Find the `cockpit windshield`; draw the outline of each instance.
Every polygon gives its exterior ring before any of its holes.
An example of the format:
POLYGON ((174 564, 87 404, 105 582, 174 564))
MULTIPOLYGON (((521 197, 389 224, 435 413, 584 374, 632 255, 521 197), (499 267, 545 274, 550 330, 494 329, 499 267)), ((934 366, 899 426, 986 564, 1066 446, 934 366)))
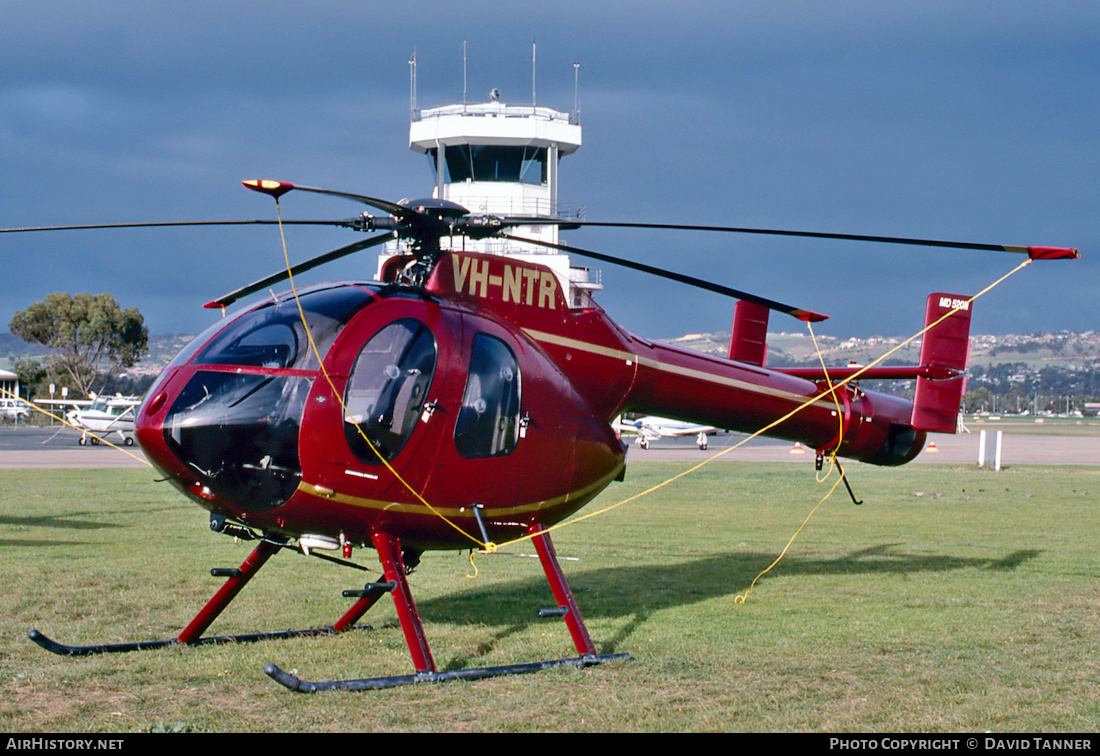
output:
POLYGON ((185 461, 207 488, 234 501, 245 511, 263 511, 283 504, 295 491, 301 475, 298 448, 298 436, 306 399, 313 379, 300 376, 272 376, 231 371, 200 370, 196 372, 175 401, 164 423, 165 441, 181 461, 185 461))
POLYGON ((301 294, 302 314, 293 299, 270 303, 242 316, 222 329, 195 357, 192 364, 200 366, 180 392, 164 420, 163 431, 167 445, 209 489, 232 500, 247 511, 264 511, 281 505, 295 492, 301 476, 298 441, 305 401, 315 378, 308 371, 320 369, 306 327, 323 359, 339 332, 374 295, 370 288, 341 285, 301 294), (247 371, 230 370, 228 366, 247 367, 247 371))
POLYGON ((371 290, 355 286, 320 289, 299 296, 302 309, 301 314, 293 299, 273 302, 241 317, 212 340, 195 359, 195 364, 234 365, 279 369, 285 368, 315 370, 319 367, 305 330, 306 324, 322 358, 342 328, 373 296, 371 290))

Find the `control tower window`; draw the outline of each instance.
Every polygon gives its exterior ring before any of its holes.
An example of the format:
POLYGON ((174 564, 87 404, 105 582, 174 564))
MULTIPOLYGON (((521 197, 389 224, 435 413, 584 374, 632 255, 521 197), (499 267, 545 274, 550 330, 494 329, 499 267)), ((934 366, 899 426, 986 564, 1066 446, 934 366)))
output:
MULTIPOLYGON (((477 181, 516 182, 535 185, 546 184, 548 179, 547 162, 547 149, 521 146, 471 145, 457 145, 445 148, 446 183, 460 183, 468 180, 477 181)), ((437 149, 429 149, 428 156, 433 172, 436 165, 437 149)))

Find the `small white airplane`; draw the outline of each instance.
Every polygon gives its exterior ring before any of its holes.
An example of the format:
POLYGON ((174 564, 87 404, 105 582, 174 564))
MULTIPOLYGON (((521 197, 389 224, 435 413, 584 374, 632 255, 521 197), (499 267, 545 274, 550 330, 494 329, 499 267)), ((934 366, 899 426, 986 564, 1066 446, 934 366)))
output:
POLYGON ((93 396, 91 402, 83 406, 78 406, 66 413, 65 417, 67 421, 81 430, 82 434, 78 442, 81 446, 90 442, 97 446, 103 438, 116 432, 124 444, 131 447, 134 443, 134 424, 137 408, 141 401, 140 397, 116 395, 112 396, 93 396))
POLYGON ((659 439, 694 435, 698 446, 700 450, 707 450, 707 436, 717 433, 718 428, 685 422, 673 419, 653 416, 645 416, 632 421, 616 423, 616 427, 622 431, 636 434, 635 444, 644 449, 648 449, 650 443, 659 439))

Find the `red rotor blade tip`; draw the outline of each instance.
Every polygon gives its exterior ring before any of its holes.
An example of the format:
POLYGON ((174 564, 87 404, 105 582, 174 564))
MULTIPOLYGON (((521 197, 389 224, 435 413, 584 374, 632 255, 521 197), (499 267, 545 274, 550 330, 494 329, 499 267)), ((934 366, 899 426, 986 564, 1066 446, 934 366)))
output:
POLYGON ((1077 259, 1081 256, 1076 248, 1044 247, 1030 246, 1026 248, 1029 256, 1032 260, 1061 259, 1077 259))
POLYGON ((294 189, 294 185, 290 183, 270 180, 245 180, 241 182, 245 187, 255 191, 267 194, 277 199, 286 193, 294 189))

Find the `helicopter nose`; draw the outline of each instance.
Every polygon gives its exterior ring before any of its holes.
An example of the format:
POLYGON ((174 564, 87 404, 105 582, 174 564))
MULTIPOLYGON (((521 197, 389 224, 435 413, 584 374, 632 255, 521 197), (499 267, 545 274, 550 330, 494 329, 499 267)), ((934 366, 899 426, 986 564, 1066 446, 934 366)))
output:
POLYGON ((137 440, 149 459, 167 476, 194 498, 228 503, 238 510, 249 512, 268 511, 286 502, 297 488, 301 475, 298 447, 301 414, 311 381, 301 376, 254 373, 209 369, 191 369, 182 371, 155 390, 140 411, 136 425, 137 440))

